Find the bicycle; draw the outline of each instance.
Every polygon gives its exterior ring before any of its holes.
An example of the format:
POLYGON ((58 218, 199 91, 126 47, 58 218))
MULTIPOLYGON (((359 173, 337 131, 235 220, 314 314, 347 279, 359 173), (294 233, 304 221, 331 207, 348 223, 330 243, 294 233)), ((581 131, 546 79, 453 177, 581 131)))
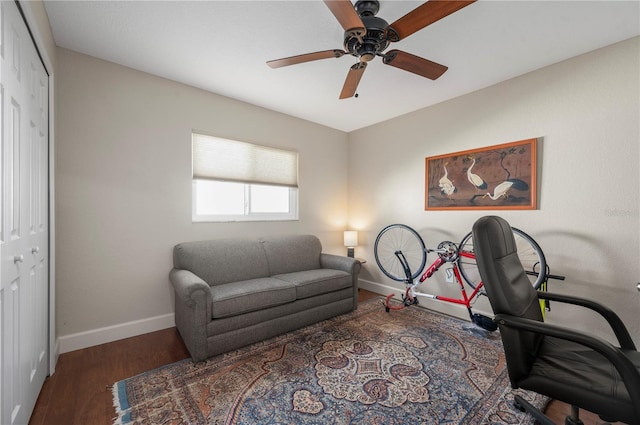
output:
MULTIPOLYGON (((466 306, 470 318, 473 323, 488 331, 494 331, 498 328, 491 318, 472 311, 472 305, 479 296, 486 293, 478 271, 473 250, 473 241, 471 232, 466 235, 458 245, 449 241, 442 241, 436 249, 428 249, 417 231, 404 224, 391 224, 380 231, 374 245, 374 255, 378 266, 388 278, 406 283, 406 289, 400 305, 392 305, 391 300, 396 294, 389 294, 384 302, 386 311, 399 310, 418 303, 418 296, 466 306), (420 292, 415 289, 447 263, 451 263, 453 268, 447 269, 448 279, 457 281, 461 294, 461 299, 420 292), (418 281, 414 282, 426 265, 427 254, 432 252, 437 253, 438 257, 423 273, 418 281), (473 290, 469 296, 465 287, 465 281, 473 290)), ((551 275, 541 248, 533 238, 519 229, 512 228, 520 259, 535 290, 545 287, 549 278, 564 280, 564 276, 551 275)))

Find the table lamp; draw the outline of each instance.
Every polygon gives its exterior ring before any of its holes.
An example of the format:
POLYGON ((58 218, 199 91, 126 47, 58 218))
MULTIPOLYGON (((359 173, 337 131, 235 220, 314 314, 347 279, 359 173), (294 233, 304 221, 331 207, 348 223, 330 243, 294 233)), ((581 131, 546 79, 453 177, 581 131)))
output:
POLYGON ((344 232, 344 246, 348 248, 347 251, 347 256, 353 258, 354 256, 354 249, 358 243, 358 235, 357 231, 349 230, 344 232))

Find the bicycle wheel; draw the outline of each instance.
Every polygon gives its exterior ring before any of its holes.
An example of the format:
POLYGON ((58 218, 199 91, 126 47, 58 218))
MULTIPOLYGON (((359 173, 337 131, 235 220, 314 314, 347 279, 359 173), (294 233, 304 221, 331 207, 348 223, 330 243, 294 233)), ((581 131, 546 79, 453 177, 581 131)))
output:
MULTIPOLYGON (((533 287, 537 290, 545 279, 546 272, 546 261, 541 248, 534 239, 524 232, 516 228, 512 228, 519 258, 530 280, 533 287)), ((468 258, 464 256, 465 252, 473 252, 473 243, 472 234, 470 231, 463 239, 459 246, 460 256, 458 260, 458 264, 461 274, 464 279, 474 290, 481 280, 476 263, 475 258, 468 258)))
POLYGON ((426 263, 426 248, 424 242, 418 233, 413 229, 408 226, 401 224, 393 224, 384 228, 377 236, 374 247, 374 253, 377 264, 383 273, 390 278, 397 281, 405 281, 409 279, 413 280, 420 274, 426 263), (408 266, 408 277, 404 266, 408 266), (406 259, 406 264, 402 264, 406 259))

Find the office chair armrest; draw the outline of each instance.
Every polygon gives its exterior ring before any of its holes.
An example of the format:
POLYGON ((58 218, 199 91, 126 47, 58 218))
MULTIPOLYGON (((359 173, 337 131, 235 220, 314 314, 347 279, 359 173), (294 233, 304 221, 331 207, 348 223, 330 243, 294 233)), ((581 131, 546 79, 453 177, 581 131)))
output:
POLYGON ((547 292, 538 292, 538 298, 581 306, 592 310, 600 314, 608 322, 616 337, 622 349, 637 351, 636 347, 625 325, 616 313, 609 308, 601 304, 591 300, 577 297, 547 292))
POLYGON ((633 405, 640 417, 640 373, 627 356, 625 356, 621 350, 602 338, 564 327, 534 320, 517 317, 503 314, 499 314, 494 317, 497 324, 511 328, 519 329, 570 341, 583 345, 590 348, 604 356, 616 369, 620 375, 626 387, 633 405))

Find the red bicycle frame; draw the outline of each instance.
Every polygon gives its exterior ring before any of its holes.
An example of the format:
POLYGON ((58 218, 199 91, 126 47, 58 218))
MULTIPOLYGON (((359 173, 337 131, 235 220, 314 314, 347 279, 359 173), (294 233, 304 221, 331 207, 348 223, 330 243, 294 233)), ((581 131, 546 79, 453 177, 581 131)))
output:
MULTIPOLYGON (((391 305, 390 300, 395 294, 389 294, 386 298, 386 309, 399 310, 409 305, 417 304, 417 300, 416 296, 421 296, 446 302, 458 304, 466 306, 471 318, 473 315, 471 308, 471 302, 478 294, 484 285, 481 281, 469 296, 464 286, 463 280, 458 267, 457 261, 449 261, 439 256, 436 259, 424 272, 417 283, 411 281, 407 282, 407 286, 404 299, 402 304, 398 306, 391 305), (440 267, 449 262, 453 262, 453 272, 456 280, 459 286, 462 298, 454 298, 419 292, 414 289, 421 284, 439 270, 440 267)), ((475 254, 471 252, 458 251, 459 256, 475 260, 475 254)))

